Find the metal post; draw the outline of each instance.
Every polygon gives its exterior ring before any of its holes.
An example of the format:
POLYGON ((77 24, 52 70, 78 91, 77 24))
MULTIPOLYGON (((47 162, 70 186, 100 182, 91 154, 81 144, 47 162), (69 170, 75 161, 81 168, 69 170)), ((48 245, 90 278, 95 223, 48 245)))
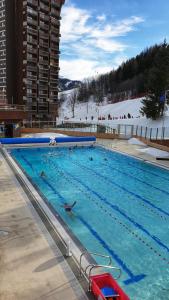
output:
POLYGON ((150 130, 150 140, 151 142, 152 131, 152 127, 150 130))
POLYGON ((145 133, 145 140, 147 137, 147 128, 146 126, 145 133))
POLYGON ((156 141, 158 137, 158 129, 157 127, 156 134, 156 141))
POLYGON ((164 141, 164 137, 165 127, 162 127, 162 138, 164 141))
POLYGON ((136 127, 136 136, 137 138, 138 130, 138 124, 136 127))

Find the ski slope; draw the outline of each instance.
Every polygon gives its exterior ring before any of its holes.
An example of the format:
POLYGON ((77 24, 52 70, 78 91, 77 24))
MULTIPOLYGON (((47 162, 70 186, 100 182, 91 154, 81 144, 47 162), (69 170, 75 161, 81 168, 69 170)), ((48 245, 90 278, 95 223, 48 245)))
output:
POLYGON ((106 101, 101 105, 97 105, 94 101, 90 101, 85 103, 77 103, 75 106, 75 116, 76 117, 72 118, 72 111, 69 102, 69 94, 72 93, 67 91, 67 99, 62 105, 59 110, 59 115, 58 122, 66 121, 73 122, 84 122, 97 124, 98 123, 103 124, 114 127, 118 124, 134 125, 145 126, 153 128, 162 127, 169 127, 169 110, 165 111, 165 116, 157 120, 151 120, 146 118, 141 115, 140 110, 142 106, 141 102, 142 98, 129 100, 124 101, 113 104, 107 104, 106 101), (108 120, 108 115, 111 115, 112 120, 108 120), (128 112, 131 116, 131 118, 127 118, 128 112), (127 117, 124 119, 124 115, 127 117))

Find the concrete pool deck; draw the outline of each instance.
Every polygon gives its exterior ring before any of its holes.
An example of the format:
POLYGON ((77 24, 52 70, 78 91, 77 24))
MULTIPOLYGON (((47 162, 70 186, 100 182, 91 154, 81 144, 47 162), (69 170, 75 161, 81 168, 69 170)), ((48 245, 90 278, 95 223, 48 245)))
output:
POLYGON ((100 144, 108 148, 118 152, 118 151, 123 153, 131 155, 137 158, 144 159, 142 160, 148 161, 159 166, 164 167, 169 169, 169 161, 160 160, 156 160, 156 157, 140 151, 141 149, 146 148, 150 148, 149 146, 145 145, 145 146, 129 144, 127 140, 115 140, 117 139, 112 140, 108 139, 110 140, 97 139, 98 144, 100 144))
POLYGON ((0 153, 0 161, 2 162, 0 166, 0 300, 47 299, 53 300, 70 299, 68 300, 87 299, 87 298, 80 285, 70 268, 65 259, 47 231, 40 218, 32 206, 27 204, 26 197, 27 197, 4 159, 0 153))
MULTIPOLYGON (((70 268, 65 258, 62 254, 45 227, 37 213, 29 201, 25 193, 12 172, 5 160, 0 153, 0 161, 3 161, 0 165, 0 300, 42 299, 59 300, 64 299, 75 300, 77 299, 82 300, 87 298, 80 285, 70 268)), ((129 142, 122 140, 98 140, 99 143, 109 148, 126 153, 169 168, 169 161, 156 161, 155 157, 149 155, 138 151, 143 146, 127 144, 129 142)))

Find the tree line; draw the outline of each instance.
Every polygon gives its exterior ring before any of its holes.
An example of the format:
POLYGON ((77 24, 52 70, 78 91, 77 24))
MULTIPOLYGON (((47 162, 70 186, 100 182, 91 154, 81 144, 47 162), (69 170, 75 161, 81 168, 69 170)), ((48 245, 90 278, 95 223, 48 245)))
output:
POLYGON ((113 103, 141 96, 146 96, 143 102, 143 106, 141 113, 146 115, 148 117, 157 118, 161 114, 163 114, 164 108, 164 101, 163 101, 166 90, 169 90, 169 44, 164 40, 162 44, 157 44, 144 50, 137 56, 128 60, 120 65, 117 70, 113 70, 106 74, 100 75, 94 78, 90 78, 83 81, 78 91, 78 100, 83 102, 92 97, 98 103, 103 101, 105 96, 108 98, 109 103, 113 103), (148 112, 148 111, 150 111, 150 116, 148 112))

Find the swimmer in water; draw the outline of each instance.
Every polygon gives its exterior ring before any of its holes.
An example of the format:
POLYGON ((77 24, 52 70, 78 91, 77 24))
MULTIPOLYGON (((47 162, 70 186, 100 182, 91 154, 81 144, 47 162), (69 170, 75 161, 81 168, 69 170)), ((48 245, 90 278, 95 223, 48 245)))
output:
POLYGON ((46 175, 44 171, 43 170, 40 174, 40 177, 46 177, 46 175))
POLYGON ((66 212, 71 212, 73 207, 75 206, 76 202, 75 200, 73 204, 63 203, 65 204, 60 206, 64 208, 66 212))

